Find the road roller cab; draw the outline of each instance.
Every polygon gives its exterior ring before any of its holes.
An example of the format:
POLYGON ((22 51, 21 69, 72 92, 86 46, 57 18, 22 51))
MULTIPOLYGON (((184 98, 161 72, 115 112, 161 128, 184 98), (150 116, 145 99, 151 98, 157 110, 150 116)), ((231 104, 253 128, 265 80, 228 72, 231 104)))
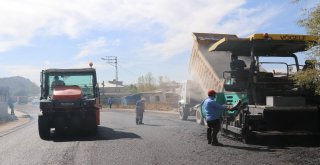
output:
POLYGON ((40 106, 41 114, 39 115, 38 122, 39 134, 42 139, 46 139, 50 137, 51 128, 54 128, 56 133, 73 130, 95 133, 98 125, 100 124, 100 107, 99 89, 96 76, 96 70, 93 68, 83 68, 81 69, 52 69, 42 70, 41 75, 41 91, 40 106))

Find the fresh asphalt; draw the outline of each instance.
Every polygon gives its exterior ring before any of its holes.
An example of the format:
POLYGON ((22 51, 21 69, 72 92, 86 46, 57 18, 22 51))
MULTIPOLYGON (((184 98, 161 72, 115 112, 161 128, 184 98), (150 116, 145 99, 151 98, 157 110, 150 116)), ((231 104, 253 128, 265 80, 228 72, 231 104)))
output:
POLYGON ((206 127, 195 124, 194 117, 186 121, 179 121, 177 114, 171 113, 164 113, 146 112, 144 115, 144 125, 135 125, 135 113, 132 111, 110 110, 101 112, 101 123, 96 136, 89 136, 78 134, 68 134, 64 136, 59 136, 52 132, 52 137, 48 140, 43 140, 39 138, 37 126, 37 119, 36 114, 39 112, 38 107, 29 107, 23 111, 26 112, 33 118, 27 125, 8 134, 0 137, 0 163, 5 165, 12 164, 79 164, 89 165, 104 164, 111 165, 116 164, 123 165, 132 164, 136 165, 165 164, 171 165, 188 164, 201 164, 205 165, 212 164, 320 164, 320 147, 313 146, 305 147, 272 147, 256 145, 247 145, 237 141, 219 136, 219 140, 226 146, 219 147, 208 145, 206 141, 206 127))

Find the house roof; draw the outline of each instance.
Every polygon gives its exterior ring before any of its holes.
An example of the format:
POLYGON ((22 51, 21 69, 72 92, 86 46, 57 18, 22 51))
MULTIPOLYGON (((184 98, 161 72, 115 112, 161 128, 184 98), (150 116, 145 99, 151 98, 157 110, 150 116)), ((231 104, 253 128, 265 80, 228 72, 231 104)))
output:
POLYGON ((117 88, 121 87, 120 88, 125 87, 122 85, 118 85, 111 83, 107 82, 103 82, 105 83, 105 86, 103 87, 112 88, 119 87, 117 88))

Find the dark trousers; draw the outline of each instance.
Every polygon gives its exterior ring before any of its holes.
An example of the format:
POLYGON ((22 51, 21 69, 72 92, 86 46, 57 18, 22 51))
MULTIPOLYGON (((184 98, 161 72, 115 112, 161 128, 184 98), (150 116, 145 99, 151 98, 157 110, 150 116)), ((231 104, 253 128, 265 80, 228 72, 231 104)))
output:
POLYGON ((14 111, 14 107, 12 106, 10 106, 11 111, 11 115, 15 115, 14 111))
POLYGON ((207 127, 208 125, 207 132, 207 137, 208 143, 218 143, 217 135, 219 131, 221 126, 220 123, 220 119, 215 119, 217 120, 207 121, 207 127))
POLYGON ((143 112, 136 112, 136 124, 142 124, 143 116, 143 112))

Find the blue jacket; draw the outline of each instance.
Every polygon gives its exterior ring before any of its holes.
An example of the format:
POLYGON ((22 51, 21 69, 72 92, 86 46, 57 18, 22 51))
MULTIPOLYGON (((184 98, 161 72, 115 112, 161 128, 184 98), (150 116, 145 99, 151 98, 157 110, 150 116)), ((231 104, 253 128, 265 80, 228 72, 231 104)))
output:
POLYGON ((206 115, 206 117, 205 117, 207 121, 211 121, 213 120, 220 119, 222 115, 225 108, 225 107, 219 104, 215 101, 215 97, 211 96, 210 96, 203 102, 202 107, 202 109, 205 111, 206 115))
POLYGON ((145 108, 145 104, 144 101, 140 100, 138 102, 137 100, 136 107, 136 112, 139 113, 143 113, 145 108))

